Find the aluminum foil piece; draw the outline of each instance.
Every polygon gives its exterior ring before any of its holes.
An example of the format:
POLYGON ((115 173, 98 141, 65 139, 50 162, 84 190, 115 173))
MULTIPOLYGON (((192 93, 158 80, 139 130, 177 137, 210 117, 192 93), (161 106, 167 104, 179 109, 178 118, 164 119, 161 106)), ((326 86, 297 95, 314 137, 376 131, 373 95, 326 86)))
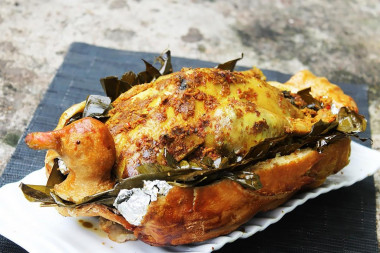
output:
POLYGON ((339 113, 340 108, 339 108, 333 103, 332 102, 331 108, 331 112, 336 115, 339 113))
POLYGON ((64 175, 65 175, 69 173, 69 170, 65 164, 63 160, 59 159, 58 160, 58 165, 60 172, 64 175))
POLYGON ((172 187, 166 181, 158 180, 152 181, 144 181, 144 185, 143 188, 134 188, 129 190, 125 189, 121 190, 118 195, 113 204, 117 209, 129 223, 136 226, 140 225, 144 217, 147 212, 149 204, 154 201, 157 201, 158 195, 166 196, 172 187))

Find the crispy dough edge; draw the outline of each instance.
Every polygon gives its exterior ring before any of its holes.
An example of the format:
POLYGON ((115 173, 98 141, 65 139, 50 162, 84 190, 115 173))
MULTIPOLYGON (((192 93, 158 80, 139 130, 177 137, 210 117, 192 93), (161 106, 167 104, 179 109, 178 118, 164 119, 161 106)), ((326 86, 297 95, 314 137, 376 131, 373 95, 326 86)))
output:
POLYGON ((232 232, 259 212, 273 209, 284 203, 293 195, 300 190, 318 187, 325 181, 326 177, 339 171, 348 164, 350 152, 350 138, 345 138, 330 144, 321 154, 313 150, 308 152, 303 159, 279 165, 274 162, 272 167, 263 169, 258 165, 255 169, 256 173, 268 179, 263 184, 263 188, 256 191, 244 188, 240 184, 226 179, 210 185, 192 188, 174 187, 166 197, 162 197, 150 204, 148 211, 143 220, 142 225, 135 228, 134 233, 137 238, 149 244, 158 246, 167 245, 177 245, 203 241, 209 239, 232 232), (278 179, 280 178, 285 178, 279 186, 278 179))

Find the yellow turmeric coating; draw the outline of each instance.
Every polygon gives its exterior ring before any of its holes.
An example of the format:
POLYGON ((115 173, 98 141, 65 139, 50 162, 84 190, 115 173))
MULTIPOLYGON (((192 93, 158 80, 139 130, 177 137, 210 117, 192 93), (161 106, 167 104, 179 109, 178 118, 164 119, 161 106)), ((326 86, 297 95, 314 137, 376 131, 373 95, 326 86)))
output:
POLYGON ((308 87, 299 86, 300 81, 306 81, 307 85, 313 85, 313 81, 319 81, 310 73, 304 73, 302 78, 293 78, 287 83, 276 86, 276 83, 270 85, 261 71, 257 67, 247 71, 233 72, 216 69, 191 69, 185 68, 178 72, 161 77, 153 82, 133 87, 113 102, 113 108, 110 112, 110 118, 106 123, 115 141, 117 157, 116 164, 116 174, 119 179, 137 175, 136 167, 145 163, 158 163, 165 164, 162 154, 165 147, 176 159, 198 160, 206 156, 213 158, 220 157, 219 148, 224 144, 242 156, 252 147, 267 138, 277 137, 290 133, 306 133, 310 131, 313 124, 321 119, 330 122, 336 119, 326 103, 331 104, 339 98, 342 103, 333 104, 339 107, 347 104, 351 107, 356 108, 352 99, 345 95, 326 80, 314 89, 325 95, 329 89, 334 88, 334 98, 324 99, 324 108, 317 113, 309 109, 299 109, 283 96, 282 90, 290 90, 294 92, 308 87))

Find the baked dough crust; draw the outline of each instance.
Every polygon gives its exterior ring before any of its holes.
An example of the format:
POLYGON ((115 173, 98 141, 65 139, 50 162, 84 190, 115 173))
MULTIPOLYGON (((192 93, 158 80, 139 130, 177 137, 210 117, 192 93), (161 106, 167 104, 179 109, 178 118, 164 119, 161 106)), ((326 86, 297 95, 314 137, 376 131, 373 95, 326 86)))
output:
POLYGON ((323 183, 327 176, 337 172, 348 164, 350 152, 350 138, 344 138, 328 146, 322 153, 312 150, 303 150, 285 157, 281 163, 273 159, 258 164, 252 169, 260 176, 263 187, 259 190, 254 191, 243 187, 239 184, 227 179, 205 186, 192 188, 174 187, 166 197, 160 197, 157 201, 150 204, 148 211, 143 220, 142 225, 135 228, 134 233, 137 238, 151 245, 177 245, 203 241, 222 235, 230 233, 249 220, 257 213, 261 211, 266 211, 277 207, 286 201, 299 190, 317 187, 323 183))

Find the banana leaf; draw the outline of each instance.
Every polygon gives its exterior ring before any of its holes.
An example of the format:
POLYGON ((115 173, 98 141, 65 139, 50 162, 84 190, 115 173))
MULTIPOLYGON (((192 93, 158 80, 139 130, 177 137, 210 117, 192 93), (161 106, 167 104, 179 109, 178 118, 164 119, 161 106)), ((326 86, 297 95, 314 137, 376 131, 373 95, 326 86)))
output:
POLYGON ((89 95, 86 100, 86 102, 82 117, 92 117, 98 119, 104 118, 108 118, 108 111, 112 108, 111 103, 111 99, 108 97, 97 95, 89 95))
POLYGON ((234 71, 236 64, 239 60, 243 59, 243 53, 242 53, 240 58, 239 58, 225 62, 226 63, 219 64, 214 68, 216 68, 224 70, 234 71))
POLYGON ((55 159, 54 164, 46 184, 46 186, 40 185, 35 185, 25 184, 21 183, 19 187, 20 187, 24 195, 29 201, 34 202, 41 202, 45 205, 49 205, 58 203, 54 197, 53 198, 52 191, 54 185, 58 184, 64 181, 67 178, 59 171, 58 166, 58 161, 59 160, 55 159))
POLYGON ((50 194, 50 188, 46 186, 40 185, 33 185, 25 184, 21 183, 19 187, 22 191, 26 199, 31 202, 41 202, 47 204, 53 204, 57 203, 55 201, 50 194))
POLYGON ((173 70, 171 63, 171 57, 169 49, 155 59, 162 65, 159 70, 151 64, 143 59, 142 60, 145 65, 145 71, 140 72, 137 74, 131 71, 125 72, 120 79, 115 76, 111 76, 105 77, 100 79, 100 82, 106 95, 111 98, 111 101, 113 101, 123 93, 127 91, 134 86, 139 84, 148 83, 155 80, 162 75, 170 74, 173 70))
POLYGON ((367 124, 367 122, 365 118, 361 115, 344 107, 339 110, 337 120, 339 124, 337 130, 340 131, 347 133, 351 132, 356 133, 365 131, 367 124))
POLYGON ((118 77, 114 76, 110 76, 102 78, 101 77, 100 82, 102 87, 107 97, 110 97, 113 102, 121 93, 121 91, 124 88, 119 87, 125 83, 120 83, 118 77))
POLYGON ((159 71, 161 75, 165 75, 169 74, 173 72, 173 69, 171 61, 171 54, 170 50, 165 50, 160 56, 156 57, 156 58, 155 62, 159 62, 161 65, 161 69, 160 67, 159 71))
POLYGON ((227 178, 236 182, 237 182, 243 186, 243 187, 248 188, 252 190, 257 190, 262 188, 262 183, 261 185, 260 177, 256 174, 250 171, 241 171, 237 173, 230 173, 230 175, 227 175, 223 178, 227 178))
POLYGON ((135 169, 140 173, 138 174, 152 174, 160 172, 170 171, 173 170, 173 167, 162 165, 154 163, 149 163, 141 165, 135 169))
POLYGON ((306 107, 317 111, 322 108, 321 103, 317 100, 310 94, 311 90, 311 87, 304 89, 297 92, 298 95, 307 103, 306 107))
POLYGON ((51 188, 55 187, 53 186, 62 182, 66 179, 66 176, 62 174, 59 170, 58 161, 58 159, 55 159, 54 162, 54 164, 49 176, 49 177, 46 184, 47 187, 51 188))

